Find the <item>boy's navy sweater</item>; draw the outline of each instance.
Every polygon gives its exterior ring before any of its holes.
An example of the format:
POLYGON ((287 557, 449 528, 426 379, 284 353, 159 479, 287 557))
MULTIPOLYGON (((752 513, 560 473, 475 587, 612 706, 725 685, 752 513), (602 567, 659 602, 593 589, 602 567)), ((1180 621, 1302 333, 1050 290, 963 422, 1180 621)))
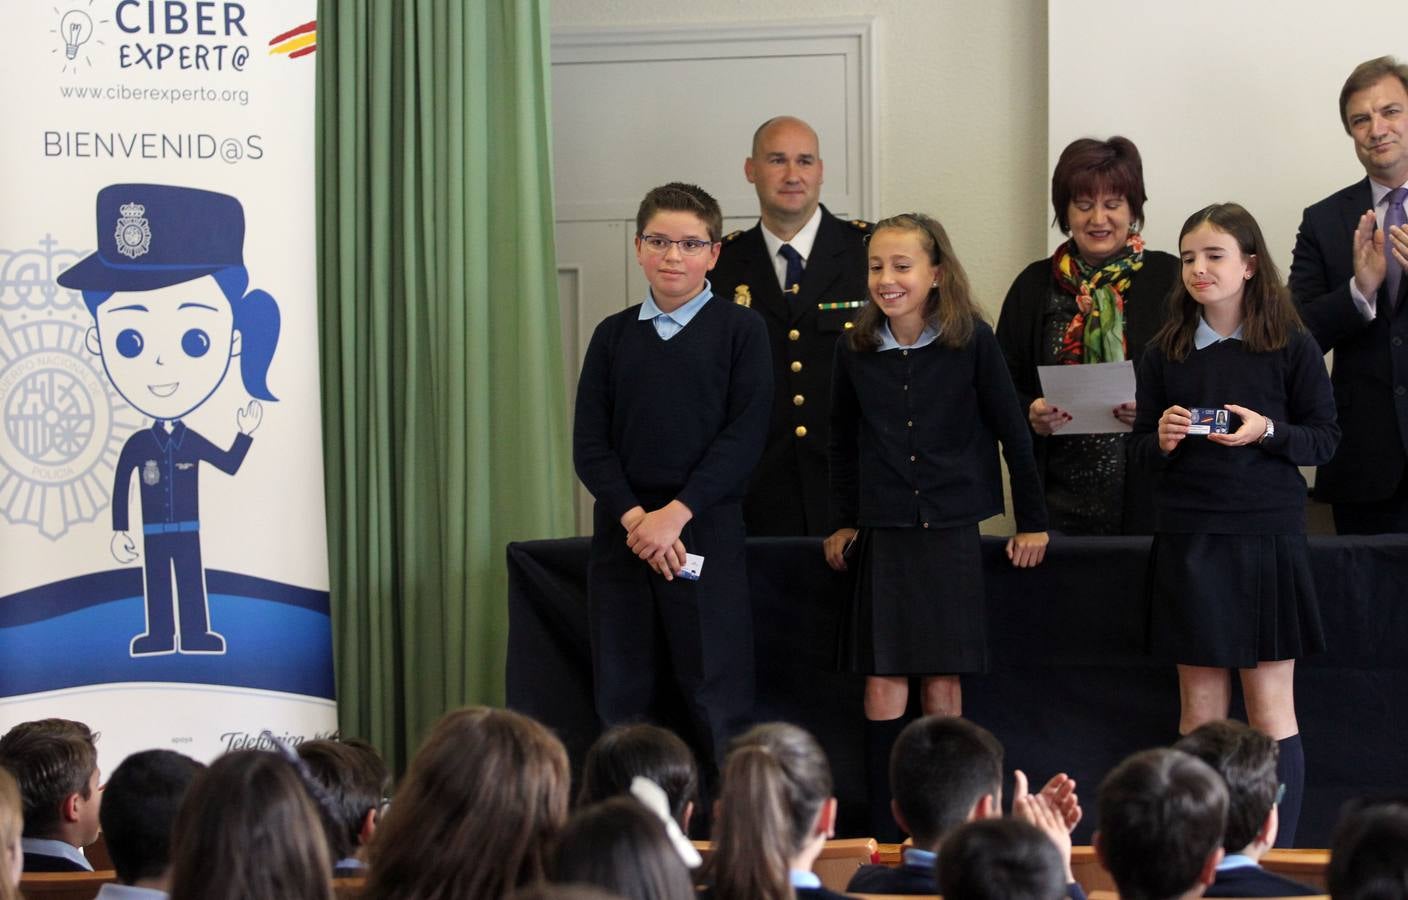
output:
MULTIPOLYGON (((1191 352, 1183 362, 1170 362, 1158 346, 1149 346, 1138 369, 1134 437, 1136 459, 1159 470, 1155 493, 1157 531, 1179 533, 1278 534, 1303 533, 1305 526, 1306 484, 1297 467, 1323 464, 1333 456, 1340 436, 1332 390, 1321 352, 1308 333, 1297 332, 1281 350, 1251 353, 1240 340, 1225 340, 1191 352), (1227 448, 1202 436, 1186 436, 1167 457, 1158 449, 1158 420, 1169 406, 1218 408, 1230 403, 1245 407, 1273 421, 1275 435, 1261 444, 1227 448)), ((1232 414, 1228 429, 1235 432, 1242 419, 1232 414)))
POLYGON ((838 340, 833 375, 830 463, 835 527, 916 527, 949 528, 976 523, 1005 510, 996 443, 1000 439, 1010 474, 1017 531, 1045 532, 1047 517, 1025 414, 1019 404, 1004 357, 989 326, 979 321, 967 345, 954 349, 937 340, 917 350, 854 351, 845 335, 838 340))
POLYGON ((584 359, 576 399, 574 429, 574 462, 579 478, 613 520, 639 504, 651 510, 677 498, 696 515, 722 502, 739 501, 764 445, 773 397, 772 364, 765 323, 755 311, 714 298, 705 303, 688 325, 667 341, 660 339, 652 321, 639 319, 640 303, 604 319, 595 330, 584 359))

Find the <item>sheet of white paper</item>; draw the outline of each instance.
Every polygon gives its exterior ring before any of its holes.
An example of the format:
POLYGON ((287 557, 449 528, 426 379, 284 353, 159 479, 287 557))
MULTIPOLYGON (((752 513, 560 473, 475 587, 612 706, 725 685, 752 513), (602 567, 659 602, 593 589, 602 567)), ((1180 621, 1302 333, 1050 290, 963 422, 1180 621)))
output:
POLYGON ((1132 430, 1112 414, 1114 408, 1123 402, 1133 402, 1135 394, 1134 362, 1126 360, 1121 362, 1073 365, 1038 366, 1038 372, 1046 402, 1067 411, 1073 418, 1057 432, 1064 435, 1127 432, 1132 430))

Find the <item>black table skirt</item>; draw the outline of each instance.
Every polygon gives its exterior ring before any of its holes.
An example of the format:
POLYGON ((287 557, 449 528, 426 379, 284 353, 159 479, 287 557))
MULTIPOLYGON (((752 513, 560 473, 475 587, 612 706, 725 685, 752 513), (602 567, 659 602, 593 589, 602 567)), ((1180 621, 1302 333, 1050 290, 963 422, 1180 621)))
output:
MULTIPOLYGON (((1148 538, 1057 538, 1053 539, 1042 567, 1016 571, 1006 561, 999 538, 984 538, 991 671, 964 679, 964 715, 992 730, 1006 747, 1006 768, 1023 768, 1036 786, 1058 770, 1076 777, 1086 814, 1075 840, 1088 843, 1095 823, 1095 791, 1101 776, 1129 752, 1175 740, 1178 712, 1176 675, 1172 667, 1154 664, 1144 656, 1144 585, 1148 538)), ((1328 650, 1297 664, 1296 701, 1307 757, 1307 793, 1297 844, 1326 847, 1341 802, 1356 795, 1408 792, 1408 535, 1371 538, 1312 537, 1311 549, 1328 650)), ((750 539, 749 560, 758 674, 757 719, 795 721, 816 735, 829 754, 841 806, 840 835, 865 833, 861 677, 835 672, 834 651, 839 610, 849 595, 849 581, 825 567, 818 539, 750 539)), ((600 728, 593 710, 585 608, 588 540, 574 539, 512 543, 508 546, 510 630, 507 663, 507 704, 546 723, 564 739, 576 766, 600 728)))

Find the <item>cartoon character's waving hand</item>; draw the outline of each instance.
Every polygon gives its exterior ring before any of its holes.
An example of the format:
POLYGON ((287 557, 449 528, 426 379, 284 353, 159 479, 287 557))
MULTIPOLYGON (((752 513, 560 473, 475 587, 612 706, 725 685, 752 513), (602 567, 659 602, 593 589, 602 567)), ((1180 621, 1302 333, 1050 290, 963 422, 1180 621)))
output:
POLYGON ((132 434, 119 456, 113 489, 111 554, 121 563, 134 562, 140 555, 129 528, 128 491, 134 474, 140 486, 147 628, 130 643, 132 656, 180 653, 224 653, 225 641, 210 625, 200 545, 198 472, 203 461, 232 476, 240 467, 264 415, 261 400, 274 401, 265 381, 279 335, 279 308, 271 295, 259 290, 247 292, 249 277, 243 263, 244 215, 238 200, 225 194, 166 185, 124 184, 103 188, 97 199, 98 250, 59 276, 59 285, 81 290, 95 323, 87 338, 89 350, 100 356, 110 381, 129 404, 154 420, 151 427, 132 434), (237 357, 241 381, 253 400, 236 412, 237 435, 229 449, 219 448, 184 424, 182 418, 205 403, 221 385, 237 357), (171 602, 174 575, 177 603, 171 602))

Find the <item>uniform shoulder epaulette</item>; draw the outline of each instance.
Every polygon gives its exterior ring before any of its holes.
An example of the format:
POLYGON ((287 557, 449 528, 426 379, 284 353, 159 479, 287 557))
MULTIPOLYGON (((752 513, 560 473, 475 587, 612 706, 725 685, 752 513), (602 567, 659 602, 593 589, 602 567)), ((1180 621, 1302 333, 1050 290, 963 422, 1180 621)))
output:
POLYGON ((722 242, 726 244, 732 242, 745 232, 742 230, 735 230, 726 235, 722 238, 722 242))
POLYGON ((873 224, 867 221, 858 219, 852 219, 847 223, 854 229, 863 233, 867 233, 873 228, 873 224))

